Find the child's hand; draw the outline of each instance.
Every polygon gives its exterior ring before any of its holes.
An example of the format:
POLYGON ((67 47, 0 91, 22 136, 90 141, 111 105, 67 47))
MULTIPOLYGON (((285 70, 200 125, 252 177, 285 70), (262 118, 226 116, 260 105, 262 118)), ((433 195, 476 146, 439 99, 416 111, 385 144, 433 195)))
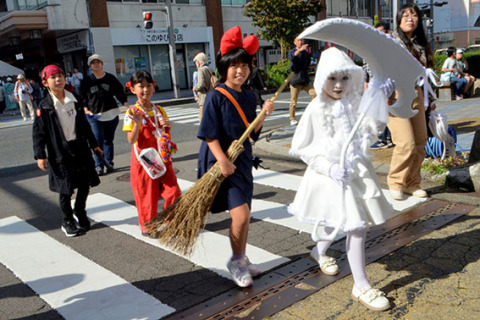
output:
POLYGON ((94 153, 98 156, 102 156, 104 154, 103 150, 99 147, 98 146, 93 149, 94 153))
POLYGON ((142 119, 142 114, 140 110, 136 109, 129 109, 129 113, 128 111, 127 116, 131 118, 136 124, 140 124, 142 119))
POLYGON ((348 171, 340 166, 338 163, 335 163, 330 167, 329 172, 329 177, 333 179, 335 183, 341 187, 343 187, 343 184, 345 184, 351 181, 351 178, 348 171))
POLYGON ((227 177, 233 174, 236 169, 236 167, 232 162, 227 159, 224 160, 220 161, 219 162, 218 160, 221 172, 224 177, 227 177))
POLYGON ((275 108, 274 104, 269 98, 264 104, 262 110, 264 110, 266 111, 265 114, 268 115, 272 114, 275 108))
POLYGON ((167 128, 171 128, 171 124, 170 120, 162 117, 160 120, 160 124, 164 129, 167 128))
POLYGON ((37 164, 39 168, 43 171, 47 171, 48 166, 48 162, 47 159, 37 159, 37 164))

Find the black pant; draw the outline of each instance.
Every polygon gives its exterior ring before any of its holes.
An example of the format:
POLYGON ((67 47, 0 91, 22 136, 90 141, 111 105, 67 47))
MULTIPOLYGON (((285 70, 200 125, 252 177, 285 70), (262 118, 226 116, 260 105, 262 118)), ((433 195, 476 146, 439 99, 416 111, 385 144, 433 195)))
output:
POLYGON ((86 217, 86 213, 85 209, 86 205, 86 201, 89 193, 89 186, 88 182, 78 187, 75 202, 74 209, 72 209, 71 202, 72 194, 59 194, 60 207, 63 214, 63 220, 66 221, 72 220, 74 212, 77 217, 86 217))

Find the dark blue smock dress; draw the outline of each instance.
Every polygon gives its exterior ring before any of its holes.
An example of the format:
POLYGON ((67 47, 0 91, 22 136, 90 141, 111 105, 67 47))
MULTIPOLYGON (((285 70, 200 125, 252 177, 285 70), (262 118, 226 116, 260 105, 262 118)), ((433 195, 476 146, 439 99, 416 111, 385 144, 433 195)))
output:
MULTIPOLYGON (((203 140, 200 148, 198 160, 198 178, 202 177, 216 162, 216 159, 210 150, 205 139, 218 139, 223 151, 226 152, 233 141, 239 138, 245 132, 246 128, 237 110, 227 97, 217 90, 211 90, 208 94, 204 104, 202 120, 198 134, 198 138, 203 140)), ((232 209, 246 203, 247 203, 250 209, 253 193, 252 158, 252 147, 248 138, 243 145, 245 150, 242 152, 234 163, 236 167, 235 173, 225 179, 221 186, 210 211, 214 213, 232 209)), ((244 89, 240 92, 235 91, 224 84, 217 85, 226 89, 237 101, 243 110, 248 122, 250 123, 256 118, 256 98, 252 91, 244 89)), ((252 132, 250 136, 254 141, 258 139, 261 129, 256 133, 252 132)))

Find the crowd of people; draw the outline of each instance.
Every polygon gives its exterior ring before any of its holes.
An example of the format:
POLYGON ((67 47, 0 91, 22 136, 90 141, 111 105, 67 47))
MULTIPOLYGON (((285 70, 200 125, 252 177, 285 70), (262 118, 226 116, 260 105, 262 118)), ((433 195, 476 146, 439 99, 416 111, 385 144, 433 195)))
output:
MULTIPOLYGON (((87 62, 92 73, 85 77, 77 69, 68 73, 56 65, 46 65, 41 74, 41 81, 45 89, 43 96, 36 83, 27 81, 24 75, 18 75, 16 84, 10 77, 0 90, 0 105, 11 109, 9 98, 12 92, 25 120, 34 119, 33 130, 34 156, 40 169, 49 172, 49 189, 58 193, 62 218, 61 228, 69 238, 86 232, 91 228, 85 207, 90 188, 100 184, 99 176, 114 171, 114 135, 119 122, 119 109, 116 100, 128 107, 122 127, 131 146, 130 179, 137 209, 141 235, 155 237, 145 225, 158 214, 158 199, 164 199, 164 209, 175 203, 181 193, 172 165, 172 155, 177 149, 171 137, 171 123, 165 110, 151 101, 155 86, 152 75, 144 70, 133 73, 127 86, 137 99, 133 106, 129 105, 123 86, 115 76, 104 71, 104 57, 94 53, 87 62), (76 198, 73 208, 70 200, 76 189, 76 198)), ((382 311, 391 307, 384 293, 370 285, 365 271, 365 241, 368 227, 384 223, 393 210, 381 190, 368 150, 377 137, 380 125, 372 118, 361 126, 347 149, 345 161, 341 160, 341 147, 359 115, 362 94, 379 97, 378 104, 384 108, 395 102, 397 95, 393 81, 387 80, 379 86, 365 86, 364 72, 346 54, 334 47, 322 53, 313 84, 309 80, 310 53, 303 39, 295 37, 294 47, 289 53, 291 71, 295 74, 291 82, 290 126, 297 126, 292 140, 291 153, 301 158, 308 165, 299 189, 288 211, 302 221, 315 224, 316 228, 312 236, 315 242, 311 255, 325 274, 334 275, 340 272, 335 259, 327 255, 327 250, 338 232, 347 234, 346 251, 354 282, 351 296, 371 310, 382 311), (294 116, 300 90, 306 90, 313 99, 298 122, 294 116)), ((253 193, 252 144, 248 138, 243 144, 244 150, 235 161, 228 160, 227 149, 257 117, 257 106, 264 110, 250 136, 251 140, 258 140, 265 119, 276 109, 272 101, 262 99, 261 92, 267 90, 254 56, 260 45, 255 35, 242 38, 240 27, 234 27, 223 35, 216 59, 217 73, 210 70, 205 52, 198 53, 193 59, 197 68, 193 92, 197 95, 200 112, 198 137, 201 141, 197 170, 199 179, 217 163, 225 179, 213 201, 211 212, 228 211, 231 217, 230 240, 232 254, 226 264, 234 282, 241 287, 251 286, 261 271, 248 257, 246 251, 253 193)), ((404 194, 423 198, 429 195, 421 187, 420 167, 425 155, 424 149, 427 139, 423 87, 416 86, 417 97, 410 107, 419 111, 411 120, 390 115, 388 124, 394 146, 387 182, 392 199, 405 200, 404 194)), ((433 57, 423 28, 421 12, 415 4, 406 4, 398 12, 392 36, 425 67, 433 67, 433 57)), ((456 90, 457 97, 463 95, 474 78, 466 73, 468 65, 462 62, 462 52, 453 48, 443 68, 450 80, 460 84, 458 73, 466 80, 456 90)), ((388 25, 381 24, 375 27, 388 31, 388 25)), ((434 101, 430 101, 430 108, 435 109, 434 101)))

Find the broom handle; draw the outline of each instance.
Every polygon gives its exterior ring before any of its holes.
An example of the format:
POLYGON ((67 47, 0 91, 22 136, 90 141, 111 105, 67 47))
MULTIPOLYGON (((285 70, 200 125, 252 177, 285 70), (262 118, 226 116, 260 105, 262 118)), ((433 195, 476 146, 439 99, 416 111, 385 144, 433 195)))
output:
MULTIPOLYGON (((257 125, 265 113, 265 110, 262 110, 255 119, 249 126, 243 134, 238 140, 238 144, 243 144, 253 130, 257 125)), ((272 98, 270 98, 270 101, 274 102, 282 92, 293 77, 295 72, 291 72, 288 77, 284 80, 282 84, 276 92, 272 98)))

